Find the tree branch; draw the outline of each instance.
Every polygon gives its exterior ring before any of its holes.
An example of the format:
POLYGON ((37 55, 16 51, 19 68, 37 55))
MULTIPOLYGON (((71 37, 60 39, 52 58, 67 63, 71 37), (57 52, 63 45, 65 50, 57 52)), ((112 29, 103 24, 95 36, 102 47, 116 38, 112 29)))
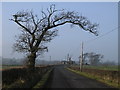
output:
POLYGON ((28 33, 32 34, 29 29, 28 29, 23 25, 21 23, 20 24, 18 19, 17 21, 17 16, 15 15, 13 15, 15 20, 11 19, 13 21, 17 23, 17 24, 23 28, 24 28, 24 31, 25 29, 28 33))

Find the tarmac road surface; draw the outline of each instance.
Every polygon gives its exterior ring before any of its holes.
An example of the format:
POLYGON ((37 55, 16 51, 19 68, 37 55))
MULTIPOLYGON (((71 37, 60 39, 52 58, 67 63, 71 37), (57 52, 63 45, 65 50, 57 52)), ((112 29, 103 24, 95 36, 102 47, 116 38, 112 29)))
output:
POLYGON ((87 78, 83 76, 81 76, 64 68, 66 66, 55 66, 52 72, 51 73, 51 74, 44 88, 113 88, 103 83, 97 81, 93 79, 87 78))

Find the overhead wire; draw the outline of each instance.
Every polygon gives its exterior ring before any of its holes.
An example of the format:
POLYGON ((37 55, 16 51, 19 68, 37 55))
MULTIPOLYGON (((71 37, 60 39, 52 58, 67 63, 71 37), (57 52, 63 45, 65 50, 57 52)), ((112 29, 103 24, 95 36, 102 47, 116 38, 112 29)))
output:
POLYGON ((91 42, 100 38, 105 36, 114 31, 119 29, 120 27, 120 26, 119 26, 115 28, 99 36, 93 39, 84 41, 86 43, 91 42))

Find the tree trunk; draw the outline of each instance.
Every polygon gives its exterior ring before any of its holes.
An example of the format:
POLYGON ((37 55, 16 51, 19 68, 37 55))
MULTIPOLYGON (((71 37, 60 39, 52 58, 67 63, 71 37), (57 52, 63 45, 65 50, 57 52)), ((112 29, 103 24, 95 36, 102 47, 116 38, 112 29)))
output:
POLYGON ((34 71, 35 67, 35 65, 36 53, 32 53, 31 51, 31 53, 28 57, 28 64, 27 65, 30 71, 34 71))

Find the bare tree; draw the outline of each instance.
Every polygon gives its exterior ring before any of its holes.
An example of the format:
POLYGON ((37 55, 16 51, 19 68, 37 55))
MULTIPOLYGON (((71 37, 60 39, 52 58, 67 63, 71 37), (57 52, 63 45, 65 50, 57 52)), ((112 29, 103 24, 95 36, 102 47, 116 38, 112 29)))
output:
POLYGON ((50 5, 50 7, 45 11, 41 11, 41 17, 38 17, 38 15, 34 15, 32 11, 20 11, 13 15, 13 18, 11 20, 15 22, 20 28, 21 26, 22 33, 18 38, 14 46, 15 46, 15 50, 19 52, 25 52, 27 53, 28 63, 28 67, 30 68, 34 68, 35 64, 35 60, 37 56, 46 50, 47 50, 47 47, 43 45, 45 44, 45 43, 50 41, 54 38, 53 37, 57 36, 57 30, 52 30, 56 27, 61 26, 67 23, 69 23, 73 25, 76 25, 83 29, 83 30, 88 31, 96 35, 98 35, 97 30, 97 26, 99 25, 95 23, 95 24, 90 23, 90 22, 86 17, 82 16, 77 13, 73 11, 67 11, 63 9, 64 10, 57 10, 55 7, 55 5, 50 5))
POLYGON ((95 52, 91 52, 89 53, 85 53, 84 56, 84 63, 87 62, 88 62, 92 65, 99 65, 101 60, 104 56, 104 55, 93 53, 95 52))

